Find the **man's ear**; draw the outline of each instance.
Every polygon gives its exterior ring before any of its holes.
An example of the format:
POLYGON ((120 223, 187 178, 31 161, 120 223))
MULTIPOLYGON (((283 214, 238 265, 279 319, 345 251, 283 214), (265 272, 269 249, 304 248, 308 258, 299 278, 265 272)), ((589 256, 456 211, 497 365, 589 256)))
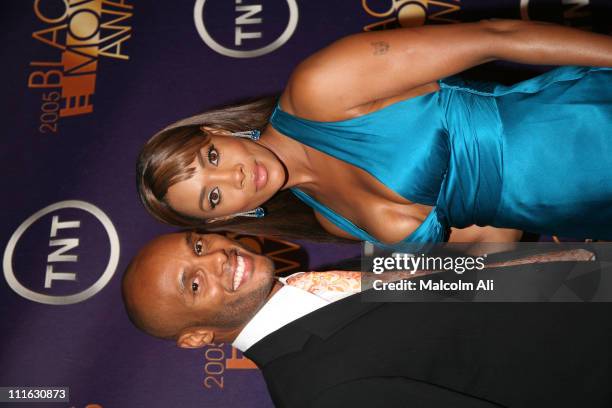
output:
POLYGON ((231 132, 228 131, 223 129, 220 129, 204 125, 200 126, 200 128, 203 132, 208 134, 211 135, 230 136, 231 132))
POLYGON ((182 330, 179 334, 177 341, 177 346, 184 348, 198 348, 203 347, 211 343, 214 339, 214 333, 212 330, 202 327, 191 327, 182 330))

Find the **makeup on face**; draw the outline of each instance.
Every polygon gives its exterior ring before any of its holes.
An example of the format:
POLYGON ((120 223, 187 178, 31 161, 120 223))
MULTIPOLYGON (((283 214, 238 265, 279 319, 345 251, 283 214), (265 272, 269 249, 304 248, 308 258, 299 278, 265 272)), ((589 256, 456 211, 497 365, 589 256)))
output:
POLYGON ((206 143, 196 152, 196 158, 188 166, 194 170, 190 178, 178 182, 169 187, 166 198, 171 207, 181 213, 193 217, 204 219, 229 216, 255 208, 263 204, 279 191, 285 181, 284 168, 276 156, 265 147, 251 141, 225 136, 211 136, 206 143))

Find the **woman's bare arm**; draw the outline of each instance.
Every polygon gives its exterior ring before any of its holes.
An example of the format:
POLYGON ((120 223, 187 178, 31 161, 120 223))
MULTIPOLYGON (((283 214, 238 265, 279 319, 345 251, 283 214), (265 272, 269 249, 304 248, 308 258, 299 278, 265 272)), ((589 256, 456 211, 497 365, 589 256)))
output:
POLYGON ((517 21, 513 20, 489 20, 476 23, 456 24, 444 26, 431 26, 362 33, 343 38, 305 60, 294 72, 281 102, 301 116, 316 120, 340 120, 352 116, 351 112, 372 103, 396 96, 483 63, 499 59, 530 64, 604 66, 612 66, 612 37, 583 31, 547 23, 517 21))

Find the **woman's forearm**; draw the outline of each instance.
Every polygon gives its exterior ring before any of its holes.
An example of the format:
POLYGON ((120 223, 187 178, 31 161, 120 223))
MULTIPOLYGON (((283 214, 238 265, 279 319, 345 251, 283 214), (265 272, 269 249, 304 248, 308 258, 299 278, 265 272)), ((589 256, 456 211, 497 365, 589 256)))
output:
POLYGON ((612 67, 612 37, 605 35, 587 32, 554 24, 538 22, 530 22, 507 20, 493 20, 483 22, 497 37, 492 46, 492 53, 495 59, 499 59, 528 64, 557 65, 574 65, 612 67))
POLYGON ((437 25, 360 33, 342 39, 315 54, 302 63, 294 72, 288 86, 294 106, 299 106, 301 115, 310 119, 327 121, 340 120, 354 114, 354 108, 370 108, 370 104, 400 95, 438 80, 461 72, 477 65, 499 59, 529 64, 601 66, 612 67, 612 37, 585 32, 553 24, 515 20, 487 20, 475 23, 437 25))

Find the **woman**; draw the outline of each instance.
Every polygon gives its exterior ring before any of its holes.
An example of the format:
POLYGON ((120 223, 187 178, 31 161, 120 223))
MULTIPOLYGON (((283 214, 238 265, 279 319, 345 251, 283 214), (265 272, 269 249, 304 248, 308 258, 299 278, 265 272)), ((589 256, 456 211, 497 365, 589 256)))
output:
POLYGON ((305 60, 297 67, 273 111, 266 101, 208 113, 179 123, 153 137, 142 151, 138 167, 139 192, 146 207, 160 220, 187 225, 195 220, 220 221, 256 208, 286 188, 315 210, 315 216, 325 230, 337 236, 381 243, 453 241, 502 241, 516 239, 520 230, 577 237, 612 238, 612 113, 612 70, 612 38, 545 23, 494 20, 467 24, 363 33, 344 38, 305 60), (471 85, 450 76, 477 65, 497 59, 530 64, 591 66, 600 68, 564 67, 510 87, 489 84, 471 85), (251 129, 264 129, 259 140, 242 139, 251 129))

